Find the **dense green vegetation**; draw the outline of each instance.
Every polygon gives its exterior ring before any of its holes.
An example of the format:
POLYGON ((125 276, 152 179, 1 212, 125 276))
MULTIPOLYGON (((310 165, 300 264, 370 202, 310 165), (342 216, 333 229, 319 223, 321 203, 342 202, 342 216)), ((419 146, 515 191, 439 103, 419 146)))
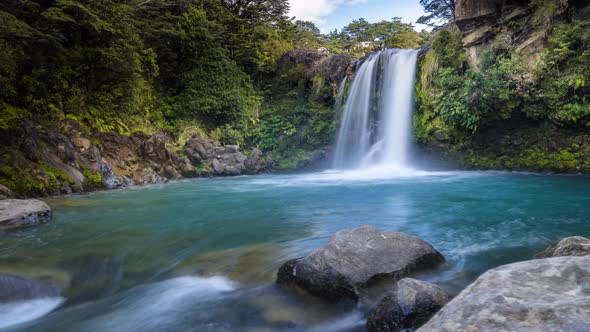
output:
POLYGON ((0 132, 13 136, 28 121, 58 126, 67 119, 75 120, 84 126, 89 133, 114 131, 126 135, 136 132, 152 133, 166 131, 178 137, 189 129, 222 141, 227 144, 257 145, 267 151, 275 151, 286 167, 294 164, 294 157, 327 144, 335 126, 335 117, 331 110, 336 82, 318 74, 310 78, 301 67, 292 68, 291 73, 279 72, 278 61, 289 51, 299 49, 316 50, 323 47, 332 54, 344 53, 357 57, 384 47, 419 47, 426 37, 398 19, 371 24, 361 18, 339 31, 324 36, 313 23, 287 18, 288 4, 287 0, 55 0, 49 1, 11 0, 0 3, 0 18, 4 22, 0 28, 0 132))
POLYGON ((572 171, 587 171, 588 152, 585 148, 584 139, 590 125, 590 89, 588 85, 590 78, 590 21, 576 18, 568 18, 557 13, 558 3, 533 1, 530 6, 533 13, 505 27, 490 44, 489 48, 483 52, 476 68, 465 68, 465 52, 462 47, 460 30, 450 27, 439 31, 434 37, 432 49, 422 61, 417 97, 420 107, 415 117, 416 139, 425 144, 436 142, 445 146, 446 151, 460 151, 465 156, 464 165, 479 168, 497 168, 572 171), (533 29, 547 34, 547 46, 539 59, 533 62, 523 59, 512 44, 502 39, 527 29, 533 29), (518 131, 502 131, 498 129, 509 124, 520 123, 518 131), (536 127, 529 133, 525 128, 536 127))

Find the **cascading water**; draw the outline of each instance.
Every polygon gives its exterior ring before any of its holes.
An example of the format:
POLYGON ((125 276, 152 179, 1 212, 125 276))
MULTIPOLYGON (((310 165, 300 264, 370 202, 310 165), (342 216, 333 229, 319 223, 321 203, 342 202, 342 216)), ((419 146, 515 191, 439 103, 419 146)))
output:
POLYGON ((388 49, 371 55, 363 63, 358 70, 352 83, 346 102, 337 140, 337 144, 334 162, 335 169, 353 169, 373 167, 378 165, 394 169, 408 169, 408 151, 410 146, 411 130, 411 120, 414 104, 413 94, 417 59, 417 51, 411 50, 388 49))

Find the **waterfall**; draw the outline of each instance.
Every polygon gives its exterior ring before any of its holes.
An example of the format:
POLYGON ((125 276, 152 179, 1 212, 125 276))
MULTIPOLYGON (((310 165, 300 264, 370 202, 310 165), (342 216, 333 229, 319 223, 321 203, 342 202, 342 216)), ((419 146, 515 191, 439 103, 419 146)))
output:
POLYGON ((414 86, 417 58, 417 51, 409 50, 389 49, 370 55, 357 70, 346 101, 337 139, 337 144, 334 159, 334 167, 338 169, 351 169, 366 168, 379 165, 397 169, 403 169, 408 167, 408 152, 410 145, 411 135, 412 115, 414 104, 414 86))

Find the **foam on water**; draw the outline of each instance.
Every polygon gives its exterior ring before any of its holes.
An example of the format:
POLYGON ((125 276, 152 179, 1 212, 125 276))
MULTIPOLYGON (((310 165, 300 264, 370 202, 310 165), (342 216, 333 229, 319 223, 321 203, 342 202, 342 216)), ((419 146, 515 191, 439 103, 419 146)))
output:
MULTIPOLYGON (((106 299, 98 303, 91 304, 96 308, 109 308, 113 310, 95 316, 84 323, 84 327, 90 330, 101 331, 157 331, 167 327, 173 327, 179 318, 190 311, 194 303, 213 301, 217 301, 222 298, 224 293, 234 291, 237 285, 225 277, 219 276, 207 277, 183 276, 159 282, 136 287, 116 297, 106 299)), ((77 327, 68 329, 74 331, 77 327)))
POLYGON ((245 183, 246 188, 238 188, 238 190, 246 191, 248 189, 263 189, 255 186, 263 185, 274 186, 329 186, 352 185, 365 185, 391 183, 398 181, 416 181, 420 180, 439 181, 446 181, 468 177, 485 176, 485 172, 443 171, 423 171, 410 168, 400 167, 394 167, 390 165, 380 164, 364 169, 338 170, 329 170, 321 172, 293 175, 256 177, 245 183))
POLYGON ((0 303, 0 328, 4 328, 10 326, 19 324, 39 318, 47 314, 56 308, 64 302, 64 298, 60 297, 53 297, 49 298, 42 298, 29 300, 25 300, 6 303, 0 303))

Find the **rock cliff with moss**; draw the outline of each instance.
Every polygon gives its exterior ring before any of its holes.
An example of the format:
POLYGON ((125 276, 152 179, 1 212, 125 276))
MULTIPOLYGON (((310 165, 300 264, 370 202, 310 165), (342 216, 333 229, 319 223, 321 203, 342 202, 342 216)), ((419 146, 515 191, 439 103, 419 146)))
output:
POLYGON ((506 1, 496 0, 482 1, 460 0, 456 2, 455 21, 434 34, 431 49, 422 57, 417 90, 418 111, 415 116, 415 139, 426 150, 467 168, 484 169, 500 169, 586 173, 590 172, 590 52, 590 5, 584 1, 551 0, 547 1, 506 1))

